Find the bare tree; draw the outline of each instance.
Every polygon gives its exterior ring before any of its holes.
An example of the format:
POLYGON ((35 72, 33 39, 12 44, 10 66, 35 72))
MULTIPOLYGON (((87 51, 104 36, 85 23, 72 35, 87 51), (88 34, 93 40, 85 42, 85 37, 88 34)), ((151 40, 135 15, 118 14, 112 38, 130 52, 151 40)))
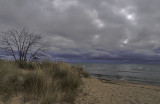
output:
POLYGON ((12 28, 7 31, 2 33, 1 36, 1 46, 0 46, 2 51, 7 55, 8 55, 12 56, 15 61, 24 62, 36 60, 39 60, 46 56, 46 52, 48 47, 48 44, 42 40, 42 38, 40 34, 37 34, 28 32, 26 28, 12 28))

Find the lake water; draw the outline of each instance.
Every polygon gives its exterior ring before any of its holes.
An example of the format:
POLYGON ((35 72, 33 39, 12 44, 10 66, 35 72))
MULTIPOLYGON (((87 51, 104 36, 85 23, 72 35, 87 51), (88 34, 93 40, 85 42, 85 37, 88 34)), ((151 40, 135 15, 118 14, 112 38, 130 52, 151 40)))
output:
POLYGON ((100 78, 105 79, 116 79, 135 82, 140 82, 153 84, 160 85, 160 65, 144 65, 128 64, 78 64, 82 66, 83 66, 84 70, 88 72, 91 76, 100 78))

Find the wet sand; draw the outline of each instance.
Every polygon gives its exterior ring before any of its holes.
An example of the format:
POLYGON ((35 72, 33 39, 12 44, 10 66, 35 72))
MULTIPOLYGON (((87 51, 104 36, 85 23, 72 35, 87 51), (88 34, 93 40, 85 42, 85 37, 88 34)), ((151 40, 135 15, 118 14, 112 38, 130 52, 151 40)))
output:
POLYGON ((81 90, 75 102, 75 104, 160 104, 160 86, 156 86, 144 84, 140 84, 132 83, 121 81, 103 80, 98 79, 94 78, 82 78, 84 84, 81 86, 81 90))

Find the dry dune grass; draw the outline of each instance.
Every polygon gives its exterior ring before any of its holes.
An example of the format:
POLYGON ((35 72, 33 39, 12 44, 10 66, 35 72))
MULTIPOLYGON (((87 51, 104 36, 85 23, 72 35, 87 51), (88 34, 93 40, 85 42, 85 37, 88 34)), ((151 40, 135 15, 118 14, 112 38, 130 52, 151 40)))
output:
POLYGON ((12 61, 8 61, 0 60, 0 96, 1 100, 0 104, 29 104, 47 104, 66 103, 73 104, 76 97, 78 88, 82 83, 80 76, 86 76, 85 72, 79 67, 72 66, 68 64, 61 62, 62 61, 56 62, 51 62, 47 61, 39 63, 23 63, 20 65, 12 61))

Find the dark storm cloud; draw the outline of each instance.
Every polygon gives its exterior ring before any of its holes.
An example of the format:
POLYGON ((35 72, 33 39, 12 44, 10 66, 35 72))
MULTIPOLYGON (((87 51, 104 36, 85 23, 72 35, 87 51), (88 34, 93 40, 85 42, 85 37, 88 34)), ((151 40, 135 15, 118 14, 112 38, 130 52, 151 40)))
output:
POLYGON ((58 57, 70 58, 96 58, 101 58, 106 56, 106 59, 111 57, 115 57, 117 59, 132 60, 136 56, 142 55, 145 56, 140 59, 148 59, 152 57, 159 56, 160 40, 160 5, 159 7, 160 1, 158 0, 0 0, 0 31, 5 30, 12 26, 27 26, 30 30, 39 32, 44 34, 45 39, 49 41, 52 47, 50 51, 58 57))

